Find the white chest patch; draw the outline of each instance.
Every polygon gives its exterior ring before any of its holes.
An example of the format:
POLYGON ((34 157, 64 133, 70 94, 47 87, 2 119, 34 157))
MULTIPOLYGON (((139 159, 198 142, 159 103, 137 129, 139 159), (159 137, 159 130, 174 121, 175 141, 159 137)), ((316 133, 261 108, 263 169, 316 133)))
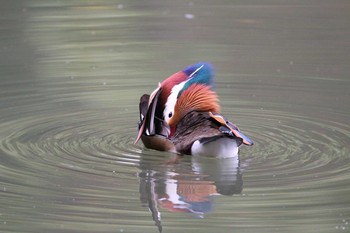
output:
POLYGON ((230 138, 224 137, 211 142, 205 144, 201 144, 198 140, 194 142, 191 148, 191 154, 194 156, 214 156, 220 158, 226 158, 238 156, 239 147, 236 141, 236 140, 230 138))

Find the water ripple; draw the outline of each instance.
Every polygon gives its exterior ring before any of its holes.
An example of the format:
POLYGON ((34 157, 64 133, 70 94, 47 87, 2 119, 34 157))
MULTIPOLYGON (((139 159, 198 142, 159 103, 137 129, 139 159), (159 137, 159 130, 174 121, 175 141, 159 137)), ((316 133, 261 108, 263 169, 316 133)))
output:
MULTIPOLYGON (((350 171, 348 164, 350 160, 350 150, 349 146, 350 138, 350 129, 349 125, 344 124, 319 118, 316 120, 311 117, 294 113, 288 112, 261 109, 257 111, 250 109, 241 109, 240 113, 245 116, 244 121, 247 125, 248 135, 253 134, 252 137, 256 143, 254 148, 247 150, 243 150, 242 157, 253 156, 253 162, 250 168, 250 172, 255 175, 249 178, 257 188, 265 186, 269 190, 273 186, 283 187, 291 191, 296 188, 311 186, 316 183, 320 185, 330 185, 335 181, 344 181, 343 174, 350 171)), ((261 193, 267 190, 261 189, 258 191, 261 193)))
MULTIPOLYGON (((141 144, 133 145, 136 129, 136 124, 125 120, 125 124, 118 125, 118 129, 114 128, 114 118, 103 113, 82 112, 50 116, 46 115, 27 117, 1 124, 2 130, 9 135, 1 140, 1 149, 8 155, 14 155, 10 159, 29 160, 36 162, 42 160, 51 165, 55 166, 59 164, 70 167, 72 169, 77 168, 78 164, 96 163, 100 165, 99 169, 103 169, 101 164, 122 164, 128 166, 137 166, 142 153, 146 153, 141 144), (65 162, 57 163, 58 159, 65 162)), ((268 173, 271 169, 275 175, 288 174, 305 173, 311 173, 315 176, 322 176, 323 167, 338 163, 338 169, 345 169, 343 163, 349 158, 349 141, 350 129, 348 125, 320 119, 315 120, 310 117, 288 112, 261 109, 257 110, 246 107, 237 110, 236 118, 245 118, 239 124, 247 135, 251 136, 256 143, 254 147, 242 149, 242 157, 252 156, 255 163, 259 163, 258 174, 268 173)), ((118 114, 119 118, 130 118, 130 112, 123 114, 118 114)), ((89 172, 96 172, 92 168, 89 172)))
POLYGON ((136 124, 121 126, 118 127, 118 131, 111 127, 114 123, 113 119, 107 118, 102 114, 85 112, 60 115, 53 116, 31 117, 22 118, 2 124, 2 130, 9 135, 1 140, 1 149, 5 154, 10 155, 12 159, 17 159, 20 163, 33 162, 39 163, 43 162, 47 165, 56 166, 66 166, 71 169, 81 169, 82 164, 99 164, 100 168, 88 169, 89 172, 101 172, 97 169, 103 169, 103 164, 123 164, 127 166, 136 166, 140 155, 141 150, 132 144, 136 124))
MULTIPOLYGON (((332 197, 336 192, 343 203, 346 197, 348 182, 346 174, 350 173, 348 165, 350 161, 350 127, 342 121, 345 117, 342 112, 331 113, 334 118, 322 117, 315 119, 314 115, 304 114, 300 111, 292 111, 280 103, 270 103, 262 108, 254 99, 243 102, 228 101, 223 103, 224 114, 230 119, 234 116, 233 120, 256 144, 252 147, 242 147, 240 170, 230 172, 230 176, 213 170, 223 168, 210 159, 203 162, 196 163, 186 156, 178 164, 172 165, 165 164, 172 154, 145 149, 141 143, 133 144, 136 134, 137 108, 132 104, 126 103, 122 107, 94 108, 69 112, 76 102, 69 103, 57 94, 54 99, 20 108, 12 107, 13 112, 19 111, 18 115, 11 120, 4 120, 0 125, 4 137, 0 138, 1 163, 3 190, 9 199, 14 201, 18 198, 27 199, 29 193, 36 197, 32 206, 40 206, 39 201, 46 198, 49 202, 46 212, 54 210, 59 212, 60 221, 66 224, 67 219, 64 215, 80 217, 75 219, 75 224, 92 220, 89 214, 89 206, 97 208, 98 217, 94 216, 96 223, 102 223, 105 219, 116 224, 129 223, 140 214, 148 220, 144 223, 153 226, 152 220, 145 209, 140 210, 135 207, 140 205, 139 200, 143 194, 139 193, 143 186, 165 188, 180 184, 184 191, 206 188, 214 190, 213 185, 219 185, 221 191, 227 191, 224 176, 229 177, 229 181, 238 181, 233 193, 236 195, 231 199, 221 199, 215 208, 221 209, 212 217, 208 219, 212 226, 221 226, 233 223, 225 215, 233 212, 232 208, 241 215, 252 217, 233 220, 238 227, 250 224, 252 219, 261 219, 255 223, 262 227, 277 226, 273 222, 278 216, 280 229, 299 224, 310 215, 316 216, 321 209, 337 214, 345 212, 332 197), (102 199, 107 198, 112 203, 108 208, 102 199), (57 110, 52 110, 51 104, 62 106, 57 110), (308 210, 300 213, 303 206, 309 206, 308 210), (102 212, 111 212, 115 219, 102 212), (234 109, 234 113, 226 112, 230 109, 234 109), (27 194, 21 193, 20 190, 26 190, 27 194), (82 210, 71 209, 72 206, 82 210), (127 203, 133 203, 130 208, 127 203)), ((170 226, 178 221, 179 215, 168 216, 170 226)), ((335 222, 332 218, 313 220, 317 224, 324 222, 335 222)), ((93 92, 94 96, 106 95, 104 88, 93 92)), ((237 93, 237 99, 244 99, 244 94, 237 93)), ((223 101, 230 98, 224 94, 220 96, 223 101)), ((52 222, 52 217, 47 217, 47 222, 52 222)), ((322 112, 330 110, 319 107, 322 112)), ((188 228, 194 223, 190 219, 188 228)), ((161 208, 162 214, 167 210, 161 208)), ((79 228, 73 224, 72 229, 79 228)))

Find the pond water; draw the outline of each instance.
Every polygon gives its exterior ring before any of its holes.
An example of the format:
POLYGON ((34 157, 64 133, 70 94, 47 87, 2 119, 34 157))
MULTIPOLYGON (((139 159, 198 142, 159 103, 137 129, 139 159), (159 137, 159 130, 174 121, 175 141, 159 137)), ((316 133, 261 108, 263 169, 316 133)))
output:
POLYGON ((350 226, 350 91, 350 3, 342 0, 326 1, 272 1, 227 1, 172 1, 168 0, 134 1, 83 0, 65 1, 28 0, 3 2, 0 11, 0 232, 160 232, 350 232, 350 226), (158 83, 173 73, 198 61, 210 61, 216 68, 216 90, 220 97, 223 113, 241 128, 256 144, 252 147, 242 147, 239 160, 206 158, 195 159, 184 155, 176 165, 168 162, 174 158, 173 154, 145 149, 141 143, 133 144, 137 131, 139 97, 144 93, 150 93, 158 83))

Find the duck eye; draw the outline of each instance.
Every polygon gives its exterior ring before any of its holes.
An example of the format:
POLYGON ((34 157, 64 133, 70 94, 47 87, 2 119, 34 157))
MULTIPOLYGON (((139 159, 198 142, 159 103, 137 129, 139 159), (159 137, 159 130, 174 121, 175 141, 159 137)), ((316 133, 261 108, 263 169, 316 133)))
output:
POLYGON ((169 119, 170 118, 174 115, 173 114, 171 111, 168 115, 169 119))

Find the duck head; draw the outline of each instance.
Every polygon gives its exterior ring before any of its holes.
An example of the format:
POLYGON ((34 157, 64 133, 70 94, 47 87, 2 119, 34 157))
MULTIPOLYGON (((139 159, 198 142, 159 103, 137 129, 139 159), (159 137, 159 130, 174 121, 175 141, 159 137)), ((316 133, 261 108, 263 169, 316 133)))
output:
MULTIPOLYGON (((172 131, 169 128, 168 122, 164 120, 164 111, 171 108, 170 106, 175 107, 175 103, 178 97, 187 95, 188 91, 182 95, 182 92, 186 90, 191 90, 194 88, 193 84, 201 84, 204 86, 211 86, 213 81, 213 67, 208 63, 204 62, 200 62, 187 67, 184 70, 177 72, 166 79, 161 83, 158 86, 150 95, 147 104, 143 104, 143 112, 140 108, 140 121, 138 134, 135 143, 140 139, 143 134, 147 136, 160 134, 168 138, 172 131), (161 126, 158 125, 159 130, 155 130, 157 122, 161 122, 161 126), (155 119, 159 119, 156 122, 155 119), (180 91, 180 86, 182 87, 180 91)), ((176 111, 181 115, 183 111, 176 111)), ((169 116, 168 112, 167 116, 169 116)))
POLYGON ((159 96, 159 107, 163 111, 166 106, 170 104, 169 101, 173 102, 174 98, 169 95, 176 92, 179 87, 175 87, 183 83, 183 90, 187 89, 191 85, 195 83, 200 83, 208 86, 212 86, 214 74, 212 65, 208 63, 204 62, 200 62, 195 64, 194 64, 187 67, 183 70, 176 73, 172 75, 159 84, 159 87, 161 92, 159 96))
POLYGON ((220 112, 220 107, 218 97, 216 93, 212 90, 212 86, 214 74, 213 69, 211 65, 207 63, 199 63, 194 67, 192 66, 191 74, 187 80, 185 80, 178 84, 173 86, 165 104, 163 115, 164 121, 168 124, 170 129, 170 133, 169 137, 171 137, 175 131, 177 123, 188 113, 192 111, 214 112, 216 113, 220 112))

